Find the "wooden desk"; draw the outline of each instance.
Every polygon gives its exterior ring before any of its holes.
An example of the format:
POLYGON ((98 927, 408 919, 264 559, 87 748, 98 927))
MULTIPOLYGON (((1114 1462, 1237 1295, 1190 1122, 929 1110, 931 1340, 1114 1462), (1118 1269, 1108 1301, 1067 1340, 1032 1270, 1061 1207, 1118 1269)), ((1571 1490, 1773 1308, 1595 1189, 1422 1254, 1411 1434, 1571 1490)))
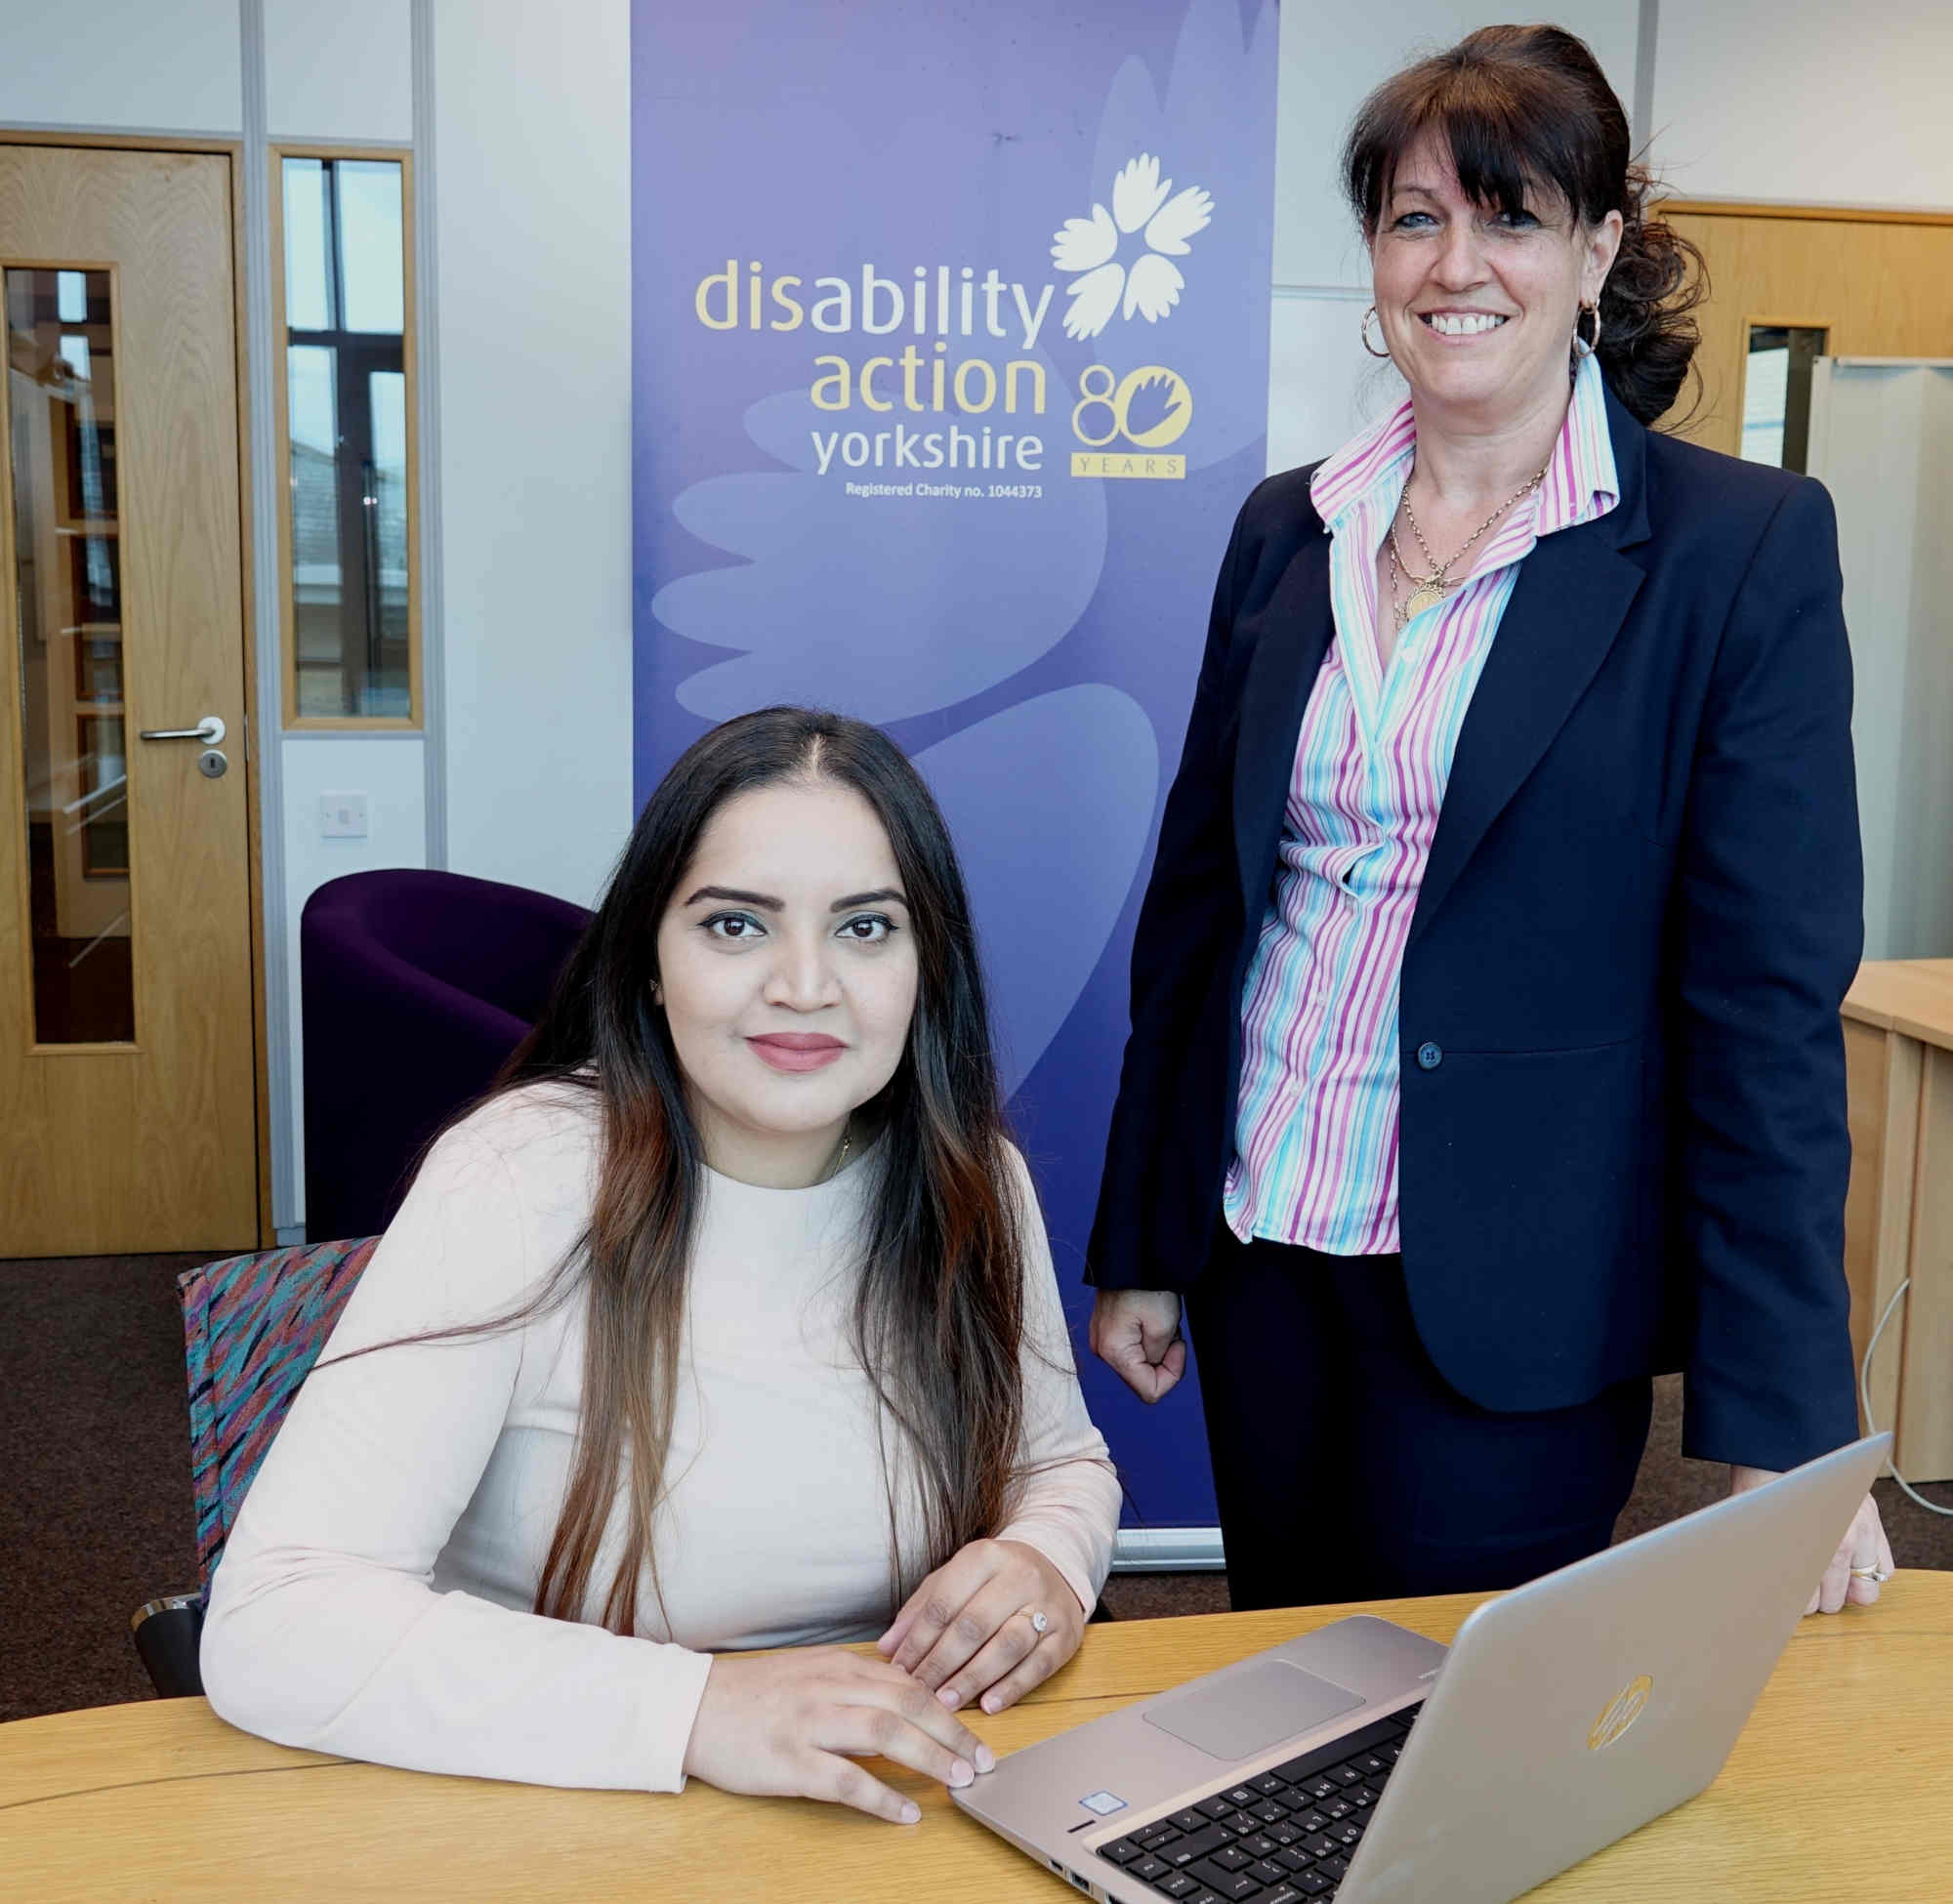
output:
MULTIPOLYGON (((682 1797, 561 1791, 407 1773, 277 1748, 228 1728, 198 1699, 101 1709, 0 1725, 0 1893, 38 1904, 130 1900, 491 1900, 723 1899, 743 1904, 989 1904, 1002 1898, 1057 1902, 1072 1892, 951 1806, 941 1790, 901 1771, 891 1775, 922 1802, 923 1823, 906 1830, 814 1803, 735 1799, 696 1783, 682 1797)), ((1544 1900, 1716 1899, 1880 1904, 1946 1898, 1953 1866, 1953 1573, 1906 1573, 1889 1584, 1880 1606, 1804 1620, 1724 1771, 1706 1794, 1533 1893, 1544 1900)), ((1349 1607, 1095 1626, 1077 1659, 1020 1709, 971 1722, 1002 1753, 1334 1619, 1349 1607)), ((1475 1598, 1383 1602, 1369 1609, 1448 1640, 1475 1598)))
POLYGON ((1953 960, 1871 963, 1862 967, 1844 1005, 1852 1167, 1846 1218, 1846 1266, 1850 1287, 1853 1356, 1860 1364, 1877 1320, 1908 1275, 1912 1280, 1880 1344, 1870 1385, 1876 1424, 1896 1429, 1892 1464, 1911 1480, 1953 1478, 1953 960))

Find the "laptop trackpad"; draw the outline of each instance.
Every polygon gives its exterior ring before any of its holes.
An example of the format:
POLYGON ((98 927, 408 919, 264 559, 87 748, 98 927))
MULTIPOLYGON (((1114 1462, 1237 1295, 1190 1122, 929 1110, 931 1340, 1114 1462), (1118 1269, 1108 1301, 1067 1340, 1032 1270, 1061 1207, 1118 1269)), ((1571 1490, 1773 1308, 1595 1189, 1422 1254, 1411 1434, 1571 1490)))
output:
POLYGON ((1237 1759, 1321 1724, 1364 1703, 1357 1695, 1283 1661, 1265 1661, 1246 1671, 1225 1674, 1157 1702, 1143 1715, 1148 1722, 1220 1759, 1237 1759))

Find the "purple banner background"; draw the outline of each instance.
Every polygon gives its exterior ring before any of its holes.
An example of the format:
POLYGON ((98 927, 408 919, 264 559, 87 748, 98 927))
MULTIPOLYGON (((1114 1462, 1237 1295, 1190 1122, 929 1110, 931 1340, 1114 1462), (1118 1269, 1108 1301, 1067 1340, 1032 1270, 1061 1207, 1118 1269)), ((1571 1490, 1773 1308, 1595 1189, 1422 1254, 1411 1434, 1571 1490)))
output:
POLYGON ((1148 1412, 1084 1351, 1080 1269, 1126 1027, 1126 970, 1134 919, 1193 687, 1214 576, 1236 507, 1265 468, 1276 46, 1276 0, 1103 0, 1092 7, 1011 0, 969 11, 883 0, 751 0, 739 7, 635 0, 633 22, 635 787, 640 806, 679 751, 718 719, 776 701, 830 705, 884 724, 920 764, 955 828, 982 935, 1014 1120, 1042 1189, 1088 1397, 1128 1483, 1130 1525, 1212 1524, 1214 1504, 1194 1383, 1148 1412))

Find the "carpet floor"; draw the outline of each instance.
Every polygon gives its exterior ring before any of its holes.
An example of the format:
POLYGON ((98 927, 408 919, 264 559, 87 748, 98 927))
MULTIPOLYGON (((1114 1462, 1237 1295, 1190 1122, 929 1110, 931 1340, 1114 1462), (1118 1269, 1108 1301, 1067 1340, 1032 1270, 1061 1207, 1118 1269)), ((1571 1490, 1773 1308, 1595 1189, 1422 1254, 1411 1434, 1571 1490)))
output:
MULTIPOLYGON (((162 1593, 194 1588, 196 1574, 181 1326, 173 1277, 196 1256, 0 1262, 0 1573, 8 1613, 0 1625, 0 1720, 150 1697, 150 1688, 128 1636, 130 1612, 162 1593)), ((1722 1491, 1721 1469, 1681 1459, 1679 1382, 1659 1383, 1654 1427, 1634 1496, 1616 1531, 1623 1539, 1710 1502, 1722 1491)), ((1215 1573, 1115 1575, 1104 1597, 1114 1617, 1132 1619, 1226 1610, 1226 1576, 1215 1573)), ((1888 1479, 1876 1489, 1899 1566, 1953 1568, 1953 1519, 1932 1515, 1908 1502, 1888 1479)), ((1953 1483, 1921 1490, 1953 1508, 1953 1483)))

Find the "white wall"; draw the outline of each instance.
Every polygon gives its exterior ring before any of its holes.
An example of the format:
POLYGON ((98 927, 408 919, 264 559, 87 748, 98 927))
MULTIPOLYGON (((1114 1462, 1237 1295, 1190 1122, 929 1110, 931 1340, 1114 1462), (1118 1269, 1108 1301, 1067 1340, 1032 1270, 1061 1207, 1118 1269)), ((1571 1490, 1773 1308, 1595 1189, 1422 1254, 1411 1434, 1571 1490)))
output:
POLYGON ((1276 287, 1271 308, 1267 467, 1270 473, 1316 461, 1402 400, 1407 389, 1392 363, 1363 354, 1357 333, 1369 301, 1368 290, 1306 293, 1276 287))
MULTIPOLYGON (((629 103, 627 0, 593 0, 566 34, 558 16, 513 0, 436 0, 434 32, 436 223, 441 571, 441 702, 430 711, 445 745, 446 866, 590 902, 631 825, 629 103)), ((281 1175, 278 1223, 303 1221, 303 1039, 298 956, 300 912, 315 887, 348 871, 428 863, 423 742, 411 738, 294 734, 283 740, 284 934, 289 948, 291 1169, 281 1175), (321 837, 319 796, 333 790, 367 794, 370 837, 354 842, 321 837)), ((403 140, 414 130, 407 0, 366 0, 326 18, 301 0, 267 0, 268 114, 272 137, 403 140)))
POLYGON ((241 35, 238 0, 69 0, 58 7, 41 0, 0 0, 0 123, 236 135, 242 126, 241 35))
POLYGON ((1947 137, 1949 84, 1953 84, 1953 6, 1946 0, 1888 0, 1874 11, 1840 5, 1837 0, 1773 0, 1766 7, 1728 0, 1669 1, 1658 13, 1652 145, 1659 168, 1679 194, 1754 200, 1930 208, 1953 207, 1953 142, 1947 137))
POLYGON ((291 992, 289 1029, 290 1099, 292 1106, 291 1193, 276 1216, 281 1227, 304 1221, 303 1041, 300 1003, 300 922, 305 901, 319 886, 351 872, 426 865, 424 740, 411 734, 342 735, 301 732, 288 735, 283 744, 284 932, 291 992), (367 835, 364 839, 325 838, 319 811, 323 795, 359 792, 367 798, 367 835))
POLYGON ((438 214, 448 866, 592 903, 632 823, 629 41, 627 0, 585 0, 569 33, 556 11, 519 0, 436 0, 435 38, 438 214))
POLYGON ((264 0, 268 131, 271 141, 321 143, 372 140, 406 145, 413 137, 410 10, 406 0, 264 0))
MULTIPOLYGON (((274 1162, 274 1222, 290 1232, 304 1222, 303 1020, 299 949, 302 907, 317 886, 349 872, 427 864, 425 742, 420 735, 371 735, 299 731, 281 737, 281 813, 265 815, 265 827, 278 826, 283 849, 280 930, 285 948, 288 1146, 274 1162), (368 807, 368 832, 363 839, 325 838, 319 797, 326 792, 362 793, 368 807)), ((414 138, 409 0, 340 0, 326 9, 310 0, 264 0, 267 131, 270 139, 315 143, 381 141, 409 145, 414 138)))

